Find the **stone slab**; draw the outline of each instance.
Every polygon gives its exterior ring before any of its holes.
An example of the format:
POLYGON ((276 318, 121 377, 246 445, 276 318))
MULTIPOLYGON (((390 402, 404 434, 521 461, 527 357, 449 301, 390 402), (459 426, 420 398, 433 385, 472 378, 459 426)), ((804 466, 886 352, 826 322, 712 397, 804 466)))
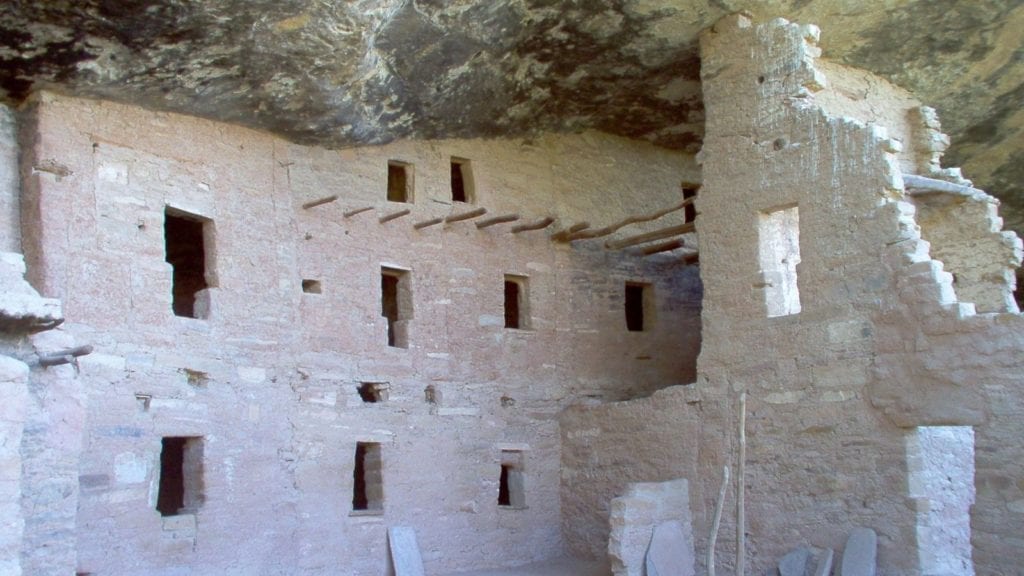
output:
POLYGON ((647 576, 685 576, 694 574, 694 558, 688 551, 687 541, 681 524, 676 521, 669 521, 661 524, 656 527, 652 536, 645 563, 647 576))
POLYGON ((828 548, 820 551, 816 558, 816 565, 814 573, 814 576, 830 576, 833 567, 834 553, 832 549, 828 548))
POLYGON ((800 547, 789 552, 779 561, 778 568, 778 572, 779 576, 808 576, 812 565, 811 560, 813 556, 813 551, 806 547, 800 547))
POLYGON ((414 529, 410 527, 391 527, 388 532, 391 556, 394 567, 394 576, 424 576, 424 568, 414 529))
POLYGON ((867 528, 856 528, 851 533, 846 543, 838 576, 875 576, 877 564, 877 536, 874 530, 867 528))

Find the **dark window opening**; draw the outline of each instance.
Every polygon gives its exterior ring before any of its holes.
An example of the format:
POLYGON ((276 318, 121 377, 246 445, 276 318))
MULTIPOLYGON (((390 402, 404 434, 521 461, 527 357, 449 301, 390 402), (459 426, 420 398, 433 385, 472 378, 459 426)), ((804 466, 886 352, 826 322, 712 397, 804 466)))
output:
POLYGON ((501 467, 499 489, 498 502, 499 506, 510 506, 510 498, 508 480, 509 476, 510 466, 502 463, 501 467))
POLYGON ((412 304, 411 291, 409 287, 409 273, 406 271, 383 267, 381 281, 382 316, 386 318, 388 326, 387 337, 388 346, 402 348, 408 348, 407 325, 412 316, 412 304))
POLYGON ((204 239, 204 229, 209 222, 199 217, 169 210, 165 212, 165 260, 172 265, 172 309, 175 315, 183 317, 200 318, 206 317, 205 311, 197 303, 197 294, 208 287, 207 278, 207 250, 204 239))
POLYGON ((353 494, 352 507, 354 511, 383 511, 382 461, 380 444, 359 442, 356 446, 355 455, 353 494))
POLYGON ((648 285, 637 283, 627 283, 625 287, 625 310, 627 329, 629 331, 645 331, 645 312, 648 289, 648 285))
POLYGON ((504 324, 506 328, 519 329, 529 329, 529 324, 528 296, 527 291, 527 277, 506 275, 504 282, 504 324))
POLYGON ((388 399, 388 384, 383 382, 365 382, 360 384, 357 388, 358 393, 362 401, 366 403, 374 403, 383 402, 388 399))
POLYGON ((470 161, 466 159, 455 158, 453 157, 450 164, 451 170, 451 183, 452 201, 467 203, 473 201, 473 180, 470 161))
POLYGON ((172 516, 196 511, 201 503, 202 445, 200 438, 190 437, 163 437, 162 443, 158 497, 156 507, 162 516, 172 516))
POLYGON ((301 282, 302 290, 304 293, 315 294, 322 294, 321 282, 317 280, 307 279, 303 279, 301 282))
POLYGON ((413 200, 413 192, 412 165, 403 162, 395 161, 388 161, 387 184, 387 200, 394 202, 411 203, 413 200))
POLYGON ((519 509, 526 509, 525 495, 523 457, 523 452, 516 450, 501 450, 501 464, 499 480, 498 501, 498 506, 519 509))
MULTIPOLYGON (((684 223, 689 223, 694 221, 696 217, 696 206, 692 203, 684 206, 684 223)), ((683 185, 683 199, 685 200, 693 198, 697 195, 697 188, 683 185)))

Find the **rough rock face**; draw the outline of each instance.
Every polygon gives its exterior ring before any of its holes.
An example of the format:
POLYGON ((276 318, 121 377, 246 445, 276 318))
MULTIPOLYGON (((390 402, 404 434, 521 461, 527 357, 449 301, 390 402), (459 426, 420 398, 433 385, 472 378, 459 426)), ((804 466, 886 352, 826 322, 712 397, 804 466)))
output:
MULTIPOLYGON (((938 108, 953 139, 948 163, 964 165, 966 174, 998 196, 1024 206, 1024 111, 1020 105, 1024 92, 1024 5, 1015 0, 901 0, 879 4, 832 0, 432 0, 362 0, 324 3, 305 0, 165 0, 146 2, 123 0, 8 0, 0 9, 0 92, 16 103, 39 85, 246 124, 282 134, 298 141, 333 146, 383 142, 399 137, 462 137, 592 128, 693 151, 700 146, 703 123, 696 34, 730 11, 751 10, 758 19, 778 16, 822 26, 825 56, 879 73, 938 108)), ((1012 225, 1024 224, 1024 212, 1003 210, 1012 225)))

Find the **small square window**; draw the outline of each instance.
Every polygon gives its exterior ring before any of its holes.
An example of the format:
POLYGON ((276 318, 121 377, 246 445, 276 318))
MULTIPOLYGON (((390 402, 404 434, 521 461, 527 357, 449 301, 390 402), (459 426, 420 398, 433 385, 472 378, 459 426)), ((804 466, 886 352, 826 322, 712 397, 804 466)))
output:
POLYGON ((502 450, 499 483, 498 506, 516 509, 526 509, 525 490, 524 461, 522 450, 502 450))
POLYGON ((163 437, 162 442, 158 495, 156 508, 162 516, 172 516, 197 512, 202 502, 202 486, 203 446, 201 437, 163 437))
POLYGON ((383 463, 381 445, 374 442, 358 442, 356 446, 353 476, 353 492, 352 507, 353 511, 383 512, 384 496, 382 474, 383 463))
POLYGON ((453 202, 472 203, 475 199, 474 180, 470 160, 461 158, 452 157, 450 165, 451 173, 451 193, 453 202))
POLYGON ((303 293, 314 294, 322 294, 321 282, 317 280, 307 279, 303 279, 301 283, 303 293))
POLYGON ((625 286, 625 312, 627 331, 641 332, 650 329, 652 317, 651 311, 653 307, 652 300, 652 288, 650 284, 634 282, 627 282, 625 286))
POLYGON ((414 194, 413 165, 405 162, 393 160, 388 162, 387 183, 387 200, 393 202, 412 203, 414 194))
POLYGON ((528 288, 528 278, 524 276, 505 275, 504 282, 504 323, 506 328, 519 329, 530 329, 530 322, 528 288))

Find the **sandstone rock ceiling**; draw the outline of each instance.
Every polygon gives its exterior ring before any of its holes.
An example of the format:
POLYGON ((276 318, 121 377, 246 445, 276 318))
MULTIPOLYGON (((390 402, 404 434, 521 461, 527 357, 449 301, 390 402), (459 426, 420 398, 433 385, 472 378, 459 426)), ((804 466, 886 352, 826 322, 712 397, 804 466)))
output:
POLYGON ((748 10, 758 18, 781 17, 820 25, 825 57, 879 73, 937 108, 954 143, 945 164, 964 166, 966 175, 1012 205, 1007 214, 1019 230, 1024 220, 1013 211, 1024 202, 1024 0, 101 0, 4 0, 0 9, 0 96, 15 104, 39 86, 177 111, 259 127, 299 141, 334 147, 383 142, 399 137, 458 137, 531 134, 537 131, 593 128, 674 148, 697 150, 700 145, 703 121, 699 77, 697 33, 731 11, 748 10))

